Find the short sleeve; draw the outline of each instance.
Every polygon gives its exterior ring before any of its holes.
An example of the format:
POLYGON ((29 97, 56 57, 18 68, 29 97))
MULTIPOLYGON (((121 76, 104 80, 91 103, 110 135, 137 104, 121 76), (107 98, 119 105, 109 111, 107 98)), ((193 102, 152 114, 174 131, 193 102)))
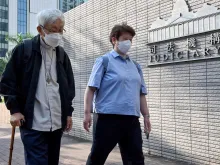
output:
POLYGON ((139 73, 141 77, 141 85, 140 94, 143 95, 147 95, 147 90, 145 82, 144 83, 143 73, 140 65, 139 64, 137 65, 139 73))
POLYGON ((97 58, 94 65, 89 79, 88 86, 91 87, 95 87, 99 89, 100 87, 100 86, 104 72, 103 60, 102 57, 98 57, 100 58, 97 58))

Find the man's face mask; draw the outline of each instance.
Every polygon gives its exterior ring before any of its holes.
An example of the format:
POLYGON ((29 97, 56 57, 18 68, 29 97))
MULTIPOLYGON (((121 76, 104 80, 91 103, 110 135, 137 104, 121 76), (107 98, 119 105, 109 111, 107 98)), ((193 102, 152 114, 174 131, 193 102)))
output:
POLYGON ((44 38, 45 43, 48 45, 49 45, 54 48, 58 46, 60 43, 62 39, 62 34, 58 33, 52 33, 48 34, 45 32, 43 26, 42 29, 45 35, 44 38))
POLYGON ((125 41, 120 41, 118 42, 118 46, 117 46, 121 53, 126 54, 129 50, 131 47, 131 41, 129 40, 123 40, 125 41))

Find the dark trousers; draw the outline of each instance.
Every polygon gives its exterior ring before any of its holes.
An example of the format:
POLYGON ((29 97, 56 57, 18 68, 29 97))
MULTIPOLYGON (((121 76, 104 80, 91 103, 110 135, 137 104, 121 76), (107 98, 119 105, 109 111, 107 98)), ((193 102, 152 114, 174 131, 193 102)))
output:
POLYGON ((108 115, 98 114, 97 122, 96 125, 94 133, 92 149, 87 161, 87 165, 104 165, 105 162, 109 154, 113 149, 116 145, 118 142, 121 152, 122 156, 122 160, 124 155, 124 159, 123 161, 124 165, 144 165, 144 158, 142 148, 142 138, 140 124, 138 118, 134 116, 116 115, 108 115))
POLYGON ((61 129, 51 132, 45 132, 33 130, 32 129, 20 128, 21 138, 24 145, 25 157, 25 159, 26 165, 57 165, 59 164, 60 146, 61 142, 61 138, 63 133, 61 129))
MULTIPOLYGON (((129 163, 129 158, 128 151, 126 149, 126 143, 122 142, 124 141, 119 141, 118 143, 120 151, 123 164, 124 165, 129 165, 132 163, 129 163)), ((98 119, 98 115, 97 113, 93 113, 93 138, 94 140, 95 134, 97 121, 98 119)))

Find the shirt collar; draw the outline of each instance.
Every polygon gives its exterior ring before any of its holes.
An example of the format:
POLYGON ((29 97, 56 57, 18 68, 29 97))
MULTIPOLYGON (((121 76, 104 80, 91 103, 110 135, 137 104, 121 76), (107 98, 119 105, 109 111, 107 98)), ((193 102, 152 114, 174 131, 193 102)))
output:
MULTIPOLYGON (((112 54, 114 58, 119 57, 121 57, 114 49, 111 51, 111 55, 112 54)), ((126 61, 128 59, 129 61, 130 59, 129 55, 126 55, 126 61)))

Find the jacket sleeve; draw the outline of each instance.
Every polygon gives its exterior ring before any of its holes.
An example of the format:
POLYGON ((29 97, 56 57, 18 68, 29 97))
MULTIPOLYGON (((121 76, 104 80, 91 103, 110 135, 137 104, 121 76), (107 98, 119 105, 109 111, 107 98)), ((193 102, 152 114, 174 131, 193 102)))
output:
POLYGON ((72 105, 72 100, 74 99, 75 95, 75 84, 74 77, 71 64, 70 60, 67 54, 66 53, 65 51, 65 63, 66 67, 65 68, 68 81, 68 107, 69 107, 68 114, 66 115, 71 116, 72 116, 72 113, 74 109, 72 105))
POLYGON ((18 91, 19 87, 18 83, 19 79, 19 73, 21 60, 21 56, 23 51, 23 47, 20 45, 16 46, 12 52, 12 55, 3 73, 1 81, 1 85, 2 91, 6 91, 4 94, 5 103, 8 110, 10 110, 11 115, 12 114, 16 113, 21 112, 21 111, 18 99, 18 91))

